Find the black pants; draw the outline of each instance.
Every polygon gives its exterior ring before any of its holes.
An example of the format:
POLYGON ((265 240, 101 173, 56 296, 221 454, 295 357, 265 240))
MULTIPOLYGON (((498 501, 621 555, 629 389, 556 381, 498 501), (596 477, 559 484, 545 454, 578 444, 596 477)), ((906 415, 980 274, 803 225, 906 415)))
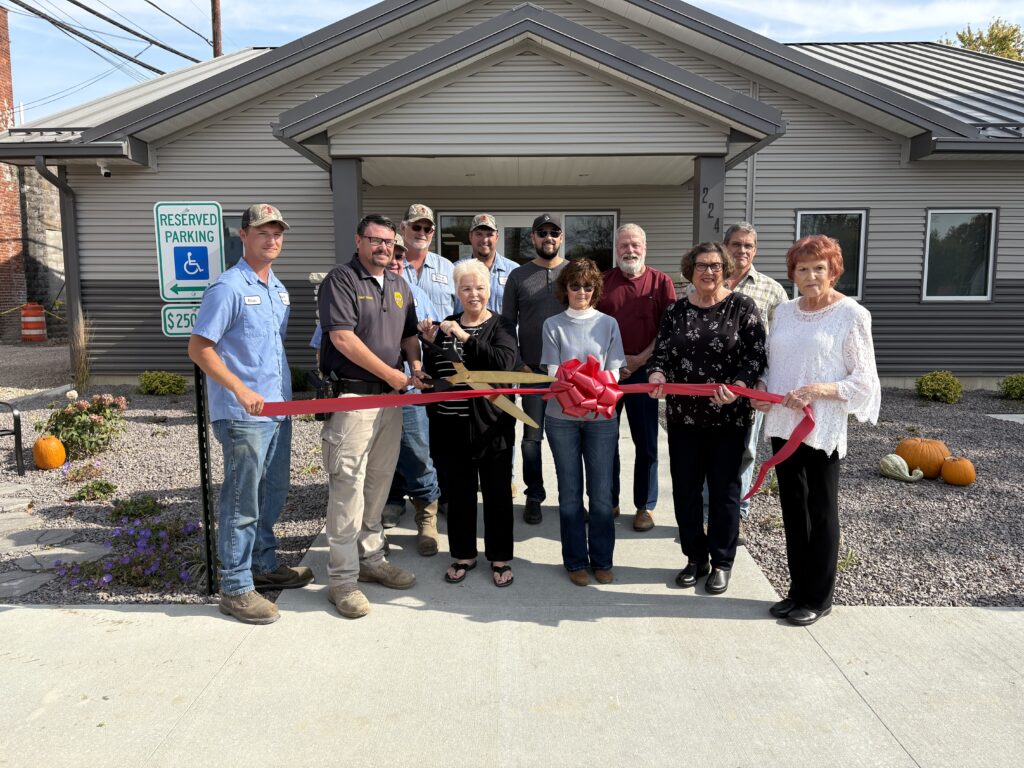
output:
POLYGON ((438 445, 439 439, 432 439, 432 452, 436 466, 444 468, 448 484, 447 530, 451 556, 455 559, 469 560, 477 557, 477 491, 482 492, 485 551, 487 561, 510 561, 513 557, 513 504, 511 492, 513 447, 489 453, 476 461, 457 451, 469 444, 468 426, 462 434, 448 422, 460 421, 456 419, 445 419, 444 448, 438 445))
MULTIPOLYGON (((835 586, 840 535, 838 511, 838 486, 840 463, 837 451, 829 455, 802 443, 791 457, 776 466, 791 582, 788 596, 801 606, 820 611, 831 606, 835 586)), ((773 452, 778 452, 786 441, 772 437, 773 452)))
POLYGON ((675 513, 683 555, 701 565, 709 560, 714 567, 730 569, 735 558, 739 529, 740 475, 739 469, 746 440, 747 427, 695 427, 669 423, 667 431, 675 513), (703 524, 703 488, 706 480, 709 492, 709 515, 706 535, 703 524))

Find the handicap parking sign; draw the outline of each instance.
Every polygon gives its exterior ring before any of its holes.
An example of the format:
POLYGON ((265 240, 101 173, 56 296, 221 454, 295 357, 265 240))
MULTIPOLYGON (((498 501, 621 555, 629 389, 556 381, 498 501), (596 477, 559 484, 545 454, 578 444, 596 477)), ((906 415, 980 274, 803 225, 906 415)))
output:
POLYGON ((209 264, 208 247, 191 245, 189 246, 174 246, 173 251, 173 256, 175 275, 176 280, 209 280, 209 264))

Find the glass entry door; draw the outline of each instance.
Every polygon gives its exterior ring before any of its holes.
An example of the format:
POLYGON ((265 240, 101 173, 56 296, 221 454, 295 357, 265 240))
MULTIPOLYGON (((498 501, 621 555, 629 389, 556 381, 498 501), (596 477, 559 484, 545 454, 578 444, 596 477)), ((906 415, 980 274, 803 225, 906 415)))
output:
MULTIPOLYGON (((588 257, 594 260, 603 271, 614 265, 613 250, 614 233, 617 225, 617 213, 609 211, 568 213, 551 211, 552 215, 558 216, 563 222, 564 239, 562 255, 568 258, 588 257)), ((537 256, 531 238, 532 221, 537 214, 511 212, 494 214, 498 230, 498 252, 522 265, 537 256)), ((469 228, 475 214, 463 212, 440 213, 438 218, 441 254, 453 261, 470 254, 469 228)))

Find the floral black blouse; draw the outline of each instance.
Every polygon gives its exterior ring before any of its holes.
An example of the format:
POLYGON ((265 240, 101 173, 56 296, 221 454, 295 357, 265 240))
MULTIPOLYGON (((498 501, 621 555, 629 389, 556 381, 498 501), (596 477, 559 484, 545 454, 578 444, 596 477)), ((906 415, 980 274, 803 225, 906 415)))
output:
MULTIPOLYGON (((667 310, 662 320, 647 372, 661 371, 669 383, 717 383, 730 384, 741 381, 752 388, 766 368, 766 334, 754 300, 734 291, 720 302, 706 309, 691 303, 688 297, 681 298, 667 310)), ((671 396, 667 396, 667 419, 672 424, 703 427, 724 426, 748 426, 752 420, 752 410, 748 398, 739 398, 736 402, 718 407, 706 396, 671 396)))

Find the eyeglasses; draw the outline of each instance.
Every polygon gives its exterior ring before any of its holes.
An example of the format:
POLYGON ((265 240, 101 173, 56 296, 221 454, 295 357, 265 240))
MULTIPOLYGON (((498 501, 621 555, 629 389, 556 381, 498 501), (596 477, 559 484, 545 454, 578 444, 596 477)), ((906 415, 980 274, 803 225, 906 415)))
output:
POLYGON ((719 262, 713 263, 701 263, 699 262, 695 264, 695 271, 717 273, 723 270, 723 264, 719 262))
POLYGON ((574 283, 569 285, 569 290, 576 292, 582 291, 587 293, 591 293, 595 290, 595 286, 591 284, 582 284, 574 283))
POLYGON ((414 231, 418 233, 422 232, 423 233, 429 234, 433 232, 435 228, 433 225, 410 224, 409 227, 414 231))
POLYGON ((558 229, 546 229, 544 230, 537 230, 536 233, 539 238, 546 238, 550 237, 556 239, 560 237, 562 233, 562 231, 558 229))
POLYGON ((394 248, 396 241, 395 239, 387 239, 379 237, 368 236, 363 238, 369 241, 371 245, 376 246, 384 245, 386 248, 390 249, 394 248))

